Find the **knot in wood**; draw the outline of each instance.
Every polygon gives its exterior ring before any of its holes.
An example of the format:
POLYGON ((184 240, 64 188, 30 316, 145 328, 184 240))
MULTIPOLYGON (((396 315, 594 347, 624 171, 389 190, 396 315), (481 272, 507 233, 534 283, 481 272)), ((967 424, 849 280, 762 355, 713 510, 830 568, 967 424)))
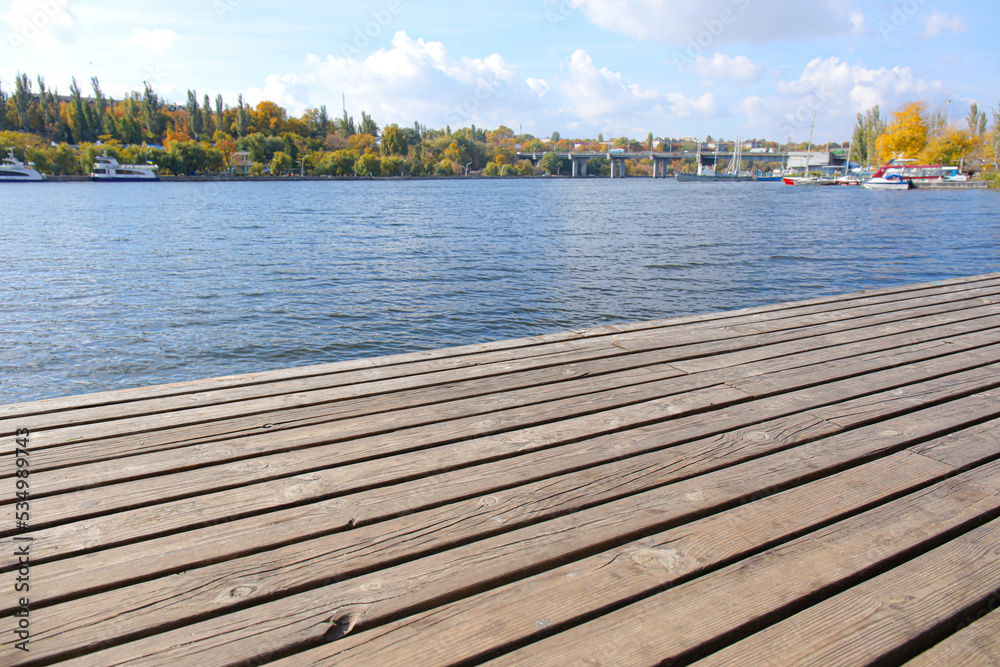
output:
POLYGON ((331 618, 331 626, 324 635, 325 641, 335 641, 344 637, 352 631, 359 618, 359 614, 355 612, 352 612, 331 618))

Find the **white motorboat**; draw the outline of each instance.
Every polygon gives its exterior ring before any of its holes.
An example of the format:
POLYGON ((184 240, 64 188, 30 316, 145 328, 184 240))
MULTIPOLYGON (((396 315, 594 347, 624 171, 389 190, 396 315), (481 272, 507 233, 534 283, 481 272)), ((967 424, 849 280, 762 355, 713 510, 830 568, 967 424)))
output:
POLYGON ((897 176, 891 176, 887 177, 877 176, 865 181, 861 184, 863 188, 869 189, 886 190, 906 190, 910 189, 914 186, 910 180, 905 180, 897 176))
POLYGON ((807 176, 787 176, 783 178, 783 184, 797 186, 828 186, 837 184, 836 179, 809 175, 807 176))
POLYGON ((96 157, 92 172, 90 176, 92 181, 105 182, 140 181, 159 181, 158 170, 158 165, 147 163, 142 165, 120 164, 115 158, 105 155, 96 157))
POLYGON ((30 162, 26 163, 17 160, 14 156, 12 149, 8 158, 4 158, 0 164, 0 182, 36 182, 44 180, 43 175, 34 168, 34 163, 30 162))

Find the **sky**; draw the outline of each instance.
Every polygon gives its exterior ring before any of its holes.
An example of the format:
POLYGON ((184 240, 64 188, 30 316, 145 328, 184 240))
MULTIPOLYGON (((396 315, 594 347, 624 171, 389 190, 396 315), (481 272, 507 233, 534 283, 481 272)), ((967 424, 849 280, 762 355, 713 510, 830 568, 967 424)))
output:
POLYGON ((925 101, 961 126, 973 101, 985 109, 1000 106, 1000 4, 995 0, 581 0, 295 1, 288 4, 253 0, 0 0, 0 86, 10 93, 16 73, 24 72, 67 94, 73 76, 86 94, 95 75, 106 93, 118 98, 148 82, 169 102, 185 103, 188 89, 234 104, 241 93, 250 104, 271 99, 295 115, 325 104, 331 116, 339 116, 343 107, 357 120, 364 109, 380 124, 497 128, 500 124, 547 139, 554 131, 565 137, 705 137, 807 141, 812 131, 815 143, 848 141, 856 114, 879 104, 885 115, 912 101, 925 101))

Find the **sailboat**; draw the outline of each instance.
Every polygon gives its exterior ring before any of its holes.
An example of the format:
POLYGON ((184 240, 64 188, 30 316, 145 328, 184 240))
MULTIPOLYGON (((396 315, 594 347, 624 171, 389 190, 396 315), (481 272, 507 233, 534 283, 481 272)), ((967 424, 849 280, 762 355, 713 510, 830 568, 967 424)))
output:
POLYGON ((716 168, 718 161, 718 141, 716 145, 716 154, 713 166, 707 167, 701 163, 701 145, 699 141, 697 157, 698 169, 697 174, 686 174, 678 173, 674 176, 678 182, 694 182, 698 181, 709 182, 726 182, 751 181, 754 177, 741 175, 739 170, 742 160, 742 146, 739 138, 734 148, 733 158, 725 171, 720 173, 716 168))
POLYGON ((847 161, 844 171, 844 174, 836 179, 835 184, 838 185, 861 185, 861 181, 860 177, 851 174, 851 161, 853 154, 853 140, 849 145, 849 149, 847 161))
POLYGON ((809 172, 809 161, 811 154, 813 138, 816 116, 818 112, 814 112, 814 115, 810 131, 810 135, 806 158, 805 173, 801 176, 784 176, 783 181, 786 185, 799 186, 819 186, 836 185, 836 180, 829 178, 811 176, 809 172))

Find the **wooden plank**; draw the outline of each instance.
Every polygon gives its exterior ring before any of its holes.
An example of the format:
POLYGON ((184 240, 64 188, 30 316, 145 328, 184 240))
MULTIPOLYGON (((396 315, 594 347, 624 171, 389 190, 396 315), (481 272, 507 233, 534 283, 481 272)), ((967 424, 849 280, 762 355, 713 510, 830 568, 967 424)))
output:
POLYGON ((136 388, 111 391, 0 406, 2 419, 17 418, 102 405, 120 404, 154 398, 211 391, 249 385, 265 385, 285 380, 377 368, 489 352, 531 347, 586 337, 614 335, 626 331, 704 323, 722 320, 743 320, 776 312, 794 312, 799 309, 813 309, 826 306, 836 310, 853 303, 877 303, 902 299, 912 301, 926 296, 953 293, 994 286, 1000 281, 1000 273, 859 292, 855 294, 824 297, 787 304, 772 304, 739 310, 625 325, 615 325, 508 340, 371 358, 349 360, 317 365, 136 388))
MULTIPOLYGON (((928 467, 906 453, 898 453, 609 551, 379 627, 368 615, 361 627, 377 626, 288 659, 288 664, 315 665, 377 661, 390 665, 404 657, 407 665, 451 664, 465 660, 472 661, 501 647, 516 645, 636 596, 668 585, 705 569, 751 554, 755 550, 890 498, 952 469, 928 467)), ((922 456, 938 461, 938 451, 963 450, 971 452, 959 465, 963 467, 989 462, 1000 454, 1000 421, 992 421, 921 444, 922 456)), ((940 490, 965 483, 980 484, 989 468, 937 483, 940 490)))
MULTIPOLYGON (((246 458, 254 454, 254 439, 233 442, 232 438, 259 436, 257 452, 270 452, 277 430, 290 431, 278 437, 287 438, 304 432, 295 430, 312 426, 325 431, 335 420, 374 414, 395 404, 397 410, 406 407, 408 399, 413 408, 430 403, 435 406, 434 414, 413 410, 418 417, 408 425, 413 426, 429 419, 444 420, 443 408, 449 409, 453 418, 496 410, 496 405, 486 401, 473 399, 490 391, 497 392, 497 401, 507 408, 541 402, 552 397, 552 390, 560 397, 586 394, 656 379, 656 373, 668 378, 674 365, 658 365, 669 358, 661 353, 639 353, 634 361, 627 357, 599 363, 617 363, 626 369, 635 362, 640 366, 655 366, 596 377, 608 367, 579 364, 555 370, 564 373, 564 381, 554 385, 533 386, 533 381, 539 379, 535 371, 525 378, 530 386, 519 393, 491 383, 482 386, 466 383, 455 384, 437 391, 424 389, 372 399, 362 398, 336 405, 333 413, 307 410, 302 424, 281 423, 286 413, 268 413, 266 419, 271 428, 265 428, 261 418, 249 418, 256 434, 231 434, 217 450, 229 455, 215 455, 210 448, 198 447, 195 464, 246 458), (462 404, 444 406, 448 400, 463 400, 462 404), (451 408, 469 406, 463 413, 451 408)), ((818 361, 830 365, 839 358, 847 359, 883 350, 899 349, 918 342, 929 342, 940 336, 960 348, 1000 341, 1000 316, 971 323, 884 336, 872 341, 840 343, 831 339, 823 342, 834 346, 812 351, 779 350, 776 355, 759 354, 753 359, 744 359, 738 377, 757 376, 783 368, 804 367, 799 373, 808 373, 807 366, 818 361)), ((81 430, 75 428, 33 434, 33 441, 45 442, 47 436, 54 440, 83 438, 80 442, 35 451, 34 471, 41 472, 50 467, 70 465, 84 461, 92 464, 113 459, 121 466, 123 456, 132 456, 149 451, 166 451, 213 442, 221 438, 201 439, 192 435, 200 432, 198 426, 186 425, 153 432, 131 432, 121 437, 96 439, 108 425, 84 427, 92 432, 70 438, 81 430)), ((698 381, 683 384, 685 390, 701 388, 732 379, 732 373, 721 368, 714 374, 701 374, 698 381)), ((177 467, 178 456, 168 452, 159 458, 166 464, 158 464, 156 458, 148 458, 140 464, 147 473, 177 467)), ((228 429, 224 424, 214 423, 204 429, 211 434, 214 428, 228 429)), ((362 419, 361 424, 376 425, 377 420, 362 419)), ((361 431, 349 437, 359 437, 369 434, 361 431)), ((91 483, 98 483, 98 478, 90 477, 91 483)))
MULTIPOLYGON (((795 317, 804 313, 827 309, 834 310, 853 307, 858 304, 871 304, 892 301, 913 303, 929 295, 952 293, 957 294, 968 290, 994 286, 1000 276, 1000 272, 970 277, 931 282, 908 286, 883 288, 875 290, 865 290, 836 297, 821 297, 782 304, 784 308, 757 307, 723 312, 754 317, 773 314, 777 316, 795 317)), ((622 324, 616 324, 576 331, 582 335, 592 336, 639 331, 668 325, 675 320, 669 319, 622 324)), ((715 313, 702 316, 716 318, 722 313, 715 313)))
MULTIPOLYGON (((985 492, 978 483, 955 488, 955 495, 941 496, 940 490, 921 492, 797 539, 559 633, 487 663, 493 667, 528 663, 539 666, 587 663, 597 665, 654 664, 673 659, 683 660, 728 641, 731 637, 788 610, 813 604, 839 588, 849 586, 881 570, 891 568, 897 560, 932 545, 953 531, 965 530, 967 524, 997 511, 997 489, 994 478, 992 488, 985 492)), ((1000 541, 1000 522, 994 521, 971 534, 991 545, 986 549, 977 549, 980 559, 1000 541)))
MULTIPOLYGON (((684 413, 741 402, 751 394, 752 384, 739 391, 724 386, 635 403, 627 407, 602 411, 592 395, 587 402, 574 399, 559 401, 527 410, 499 411, 486 423, 477 418, 436 425, 412 434, 385 428, 387 435, 336 443, 328 446, 275 454, 234 464, 223 464, 88 489, 48 499, 47 479, 67 475, 67 470, 35 475, 33 484, 39 528, 59 522, 181 498, 195 494, 221 493, 226 489, 272 479, 279 487, 278 495, 263 493, 261 488, 247 488, 212 516, 219 519, 234 506, 265 508, 288 502, 287 477, 308 472, 318 479, 338 478, 353 481, 356 489, 394 480, 385 473, 401 476, 429 475, 459 465, 470 465, 605 433, 615 433, 669 419, 673 422, 684 413), (342 467, 349 463, 406 451, 448 440, 449 431, 458 443, 435 448, 431 456, 406 456, 400 469, 381 461, 372 461, 366 474, 342 467), (467 441, 485 429, 508 432, 467 441), (572 420, 564 417, 578 410, 592 413, 572 420)), ((829 400, 853 396, 870 381, 876 384, 866 391, 885 390, 887 382, 901 383, 913 376, 943 375, 996 358, 1000 347, 989 347, 933 359, 912 368, 889 369, 862 381, 855 377, 825 386, 819 395, 829 400)), ((123 476, 129 469, 128 459, 84 467, 88 479, 123 476)), ((625 398, 636 400, 662 393, 661 385, 653 382, 626 394, 617 391, 610 397, 620 402, 625 398)), ((334 486, 321 485, 310 494, 295 497, 299 501, 352 490, 341 483, 334 486)), ((133 465, 139 471, 155 468, 146 455, 133 465)), ((901 355, 875 359, 874 366, 899 363, 901 355)), ((785 396, 776 405, 791 414, 793 397, 785 396)), ((837 366, 836 374, 843 375, 848 365, 837 366)), ((815 391, 809 407, 818 407, 815 391)), ((198 500, 197 506, 206 511, 206 503, 198 500)), ((163 530, 165 520, 159 519, 156 524, 163 530)), ((987 375, 978 385, 986 384, 991 376, 987 375)), ((164 508, 155 508, 154 515, 159 516, 164 508)), ((810 375, 801 381, 816 382, 810 375)), ((70 478, 71 487, 81 478, 70 478)), ((181 521, 180 513, 169 520, 181 521)), ((370 428, 363 420, 358 427, 370 428)), ((167 459, 165 465, 179 465, 167 459)), ((203 514, 201 521, 213 519, 203 514)))
POLYGON ((729 351, 721 350, 716 354, 693 358, 677 359, 671 362, 673 366, 690 373, 726 368, 734 368, 756 360, 800 351, 805 347, 814 351, 846 343, 859 342, 871 343, 880 338, 912 332, 926 332, 929 339, 946 339, 948 335, 944 327, 951 328, 956 336, 971 331, 987 331, 996 327, 992 319, 997 305, 986 305, 954 313, 939 313, 918 317, 904 317, 886 322, 872 322, 861 328, 823 327, 834 331, 813 331, 808 338, 792 339, 764 334, 757 337, 759 345, 745 349, 729 351))
MULTIPOLYGON (((100 422, 110 418, 147 416, 145 429, 163 428, 163 421, 173 424, 182 419, 195 423, 234 413, 262 413, 276 406, 322 403, 327 395, 313 391, 318 387, 329 388, 330 380, 326 378, 317 381, 298 380, 266 385, 267 399, 259 398, 260 389, 256 384, 252 387, 132 402, 127 405, 103 406, 35 416, 34 430, 43 433, 47 429, 100 422)), ((461 371, 462 375, 489 375, 489 364, 498 365, 500 374, 508 372, 507 364, 518 363, 530 367, 543 363, 551 365, 568 361, 559 353, 571 355, 567 359, 582 359, 621 354, 625 352, 697 344, 705 354, 713 343, 715 351, 751 346, 752 336, 770 331, 765 325, 728 326, 710 337, 703 331, 690 331, 685 335, 676 331, 645 338, 640 342, 621 339, 604 341, 599 345, 594 341, 553 343, 535 351, 535 355, 526 360, 509 359, 496 355, 480 355, 474 360, 452 360, 452 365, 438 370, 461 371), (585 350, 576 349, 583 344, 591 346, 585 350)), ((980 298, 938 303, 933 297, 915 308, 905 310, 887 310, 888 306, 868 306, 852 312, 848 321, 842 313, 834 322, 828 314, 816 320, 817 324, 803 328, 785 324, 787 328, 768 334, 782 340, 873 325, 867 318, 892 321, 903 319, 917 321, 923 317, 962 309, 971 304, 982 305, 993 300, 980 298)), ((336 385, 363 383, 362 387, 387 376, 410 387, 413 383, 452 382, 443 376, 436 379, 429 364, 442 365, 443 361, 408 366, 403 378, 401 368, 371 369, 358 373, 336 376, 336 385)), ((10 420, 0 420, 0 431, 21 425, 10 420)), ((141 427, 126 420, 119 428, 134 430, 141 427)), ((382 385, 370 388, 372 394, 387 390, 382 385)), ((86 436, 86 434, 65 435, 66 439, 86 436)), ((1000 288, 993 288, 988 294, 1000 294, 1000 288)), ((38 446, 50 446, 43 442, 38 446)))
MULTIPOLYGON (((837 413, 831 410, 820 416, 796 412, 855 394, 858 381, 852 382, 805 391, 797 404, 787 396, 780 403, 769 399, 711 415, 711 420, 700 414, 668 422, 660 430, 646 426, 631 434, 619 434, 580 441, 574 448, 543 450, 473 468, 464 468, 392 486, 377 494, 364 490, 337 498, 234 520, 252 502, 277 506, 302 498, 321 500, 338 488, 383 475, 388 479, 412 473, 413 460, 403 456, 396 462, 384 459, 356 466, 260 485, 245 497, 222 493, 88 520, 36 532, 36 565, 52 557, 144 537, 152 530, 178 529, 191 531, 183 541, 173 536, 84 557, 79 571, 97 586, 107 571, 110 583, 125 577, 112 566, 121 562, 133 568, 152 561, 147 567, 184 567, 215 558, 240 544, 240 534, 258 534, 259 547, 314 537, 317 527, 376 521, 454 499, 485 494, 568 471, 589 469, 588 478, 600 473, 594 466, 611 466, 608 475, 622 475, 628 466, 641 471, 646 462, 636 457, 648 452, 651 464, 665 472, 676 466, 683 474, 692 475, 853 426, 846 418, 840 427, 833 423, 837 413), (637 460, 620 465, 615 462, 631 457, 637 460)), ((892 390, 884 395, 883 417, 968 394, 996 373, 987 368, 930 380, 912 386, 910 395, 892 390)), ((44 579, 51 586, 65 573, 71 588, 78 587, 77 569, 64 562, 44 579)), ((853 400, 841 404, 844 413, 853 413, 853 400)))
POLYGON ((946 469, 929 466, 907 453, 899 453, 732 509, 602 553, 384 625, 368 615, 359 620, 358 630, 343 638, 294 656, 279 664, 319 665, 403 662, 414 667, 477 661, 501 648, 525 644, 603 610, 759 552, 774 543, 844 518, 867 507, 875 506, 946 473, 946 469))
POLYGON ((907 646, 920 642, 923 635, 934 635, 941 623, 960 618, 977 605, 989 600, 1000 588, 1000 520, 994 520, 916 558, 821 602, 724 649, 695 664, 701 667, 720 667, 737 664, 768 666, 809 663, 826 665, 897 664, 914 651, 907 646))
POLYGON ((992 604, 994 611, 980 618, 974 620, 954 634, 906 663, 904 667, 940 667, 944 665, 961 665, 1000 666, 1000 611, 995 611, 1000 605, 1000 596, 994 596, 992 604))
MULTIPOLYGON (((963 295, 962 299, 929 298, 916 304, 882 304, 875 306, 865 306, 843 311, 832 312, 828 311, 800 316, 790 320, 770 320, 764 323, 731 325, 722 329, 733 338, 742 338, 755 335, 781 339, 805 339, 819 334, 840 331, 861 331, 870 326, 949 314, 954 316, 965 311, 973 311, 980 308, 998 304, 998 292, 994 287, 974 294, 963 295)), ((637 335, 622 335, 615 339, 615 344, 633 352, 662 347, 664 342, 674 337, 668 332, 652 331, 637 335)))
MULTIPOLYGON (((840 429, 808 416, 754 425, 750 431, 735 429, 724 436, 621 460, 626 452, 615 449, 615 440, 584 451, 605 465, 567 472, 563 458, 551 451, 514 462, 497 462, 479 469, 454 471, 388 488, 379 492, 365 491, 318 503, 234 521, 226 521, 182 535, 175 535, 57 561, 38 557, 34 566, 39 582, 34 592, 39 602, 80 592, 80 577, 86 571, 88 586, 99 588, 175 570, 187 570, 219 559, 225 553, 247 552, 244 535, 255 535, 252 552, 290 544, 312 551, 306 540, 335 534, 339 528, 354 529, 347 539, 361 543, 385 543, 386 549, 396 541, 393 531, 412 537, 400 541, 407 551, 380 554, 387 558, 403 558, 431 546, 480 537, 639 492, 738 460, 746 459, 834 432, 840 429), (435 528, 445 522, 452 526, 446 535, 435 535, 435 528), (430 542, 411 536, 421 531, 434 539, 430 542)), ((61 543, 34 533, 43 555, 61 543)), ((5 566, 11 566, 14 560, 5 555, 5 566)), ((78 529, 90 531, 86 524, 78 529)))
MULTIPOLYGON (((406 632, 376 628, 375 637, 359 635, 316 652, 342 659, 342 665, 384 660, 385 645, 398 646, 406 665, 451 663, 473 658, 507 642, 537 634, 539 618, 553 625, 576 617, 611 601, 625 599, 716 564, 745 555, 787 535, 836 518, 851 511, 907 491, 947 472, 947 466, 909 453, 901 453, 767 499, 752 502, 693 523, 557 569, 420 615, 419 619, 389 624, 391 628, 406 628, 406 632), (427 627, 436 627, 434 646, 426 647, 427 627), (649 567, 636 567, 638 561, 649 563, 649 567), (354 648, 363 643, 363 650, 341 651, 354 648), (779 522, 773 518, 778 511, 783 515, 779 522)), ((33 653, 38 657, 56 655, 74 647, 86 648, 98 631, 105 642, 114 635, 102 633, 108 618, 99 616, 92 601, 81 600, 50 610, 44 628, 35 628, 33 653), (86 618, 87 624, 65 624, 61 618, 86 618)), ((200 575, 207 580, 242 582, 252 579, 247 567, 239 567, 239 574, 222 572, 226 563, 207 567, 200 575)), ((132 612, 134 605, 119 609, 113 628, 122 637, 131 629, 143 627, 143 619, 132 612)), ((173 603, 157 619, 160 623, 171 621, 180 605, 173 603)), ((362 626, 377 620, 374 614, 366 614, 362 626)), ((133 594, 145 600, 141 586, 133 594)), ((300 560, 281 555, 290 564, 300 560)))
MULTIPOLYGON (((421 605, 481 589, 488 581, 498 586, 522 574, 535 572, 574 558, 585 557, 614 546, 609 539, 621 544, 674 524, 727 506, 764 489, 777 490, 837 471, 846 464, 896 452, 915 439, 954 429, 966 419, 980 420, 985 411, 996 410, 995 397, 986 395, 934 407, 899 419, 843 434, 655 490, 437 553, 345 581, 314 588, 232 613, 221 615, 96 654, 79 664, 118 664, 119 660, 135 659, 139 665, 154 659, 202 664, 225 664, 320 639, 334 621, 360 607, 395 606, 395 613, 418 611, 421 605)), ((875 532, 871 516, 861 523, 882 545, 868 550, 869 555, 891 551, 886 532, 901 531, 900 539, 939 533, 959 517, 977 516, 1000 502, 1000 494, 977 487, 963 490, 960 502, 950 501, 944 516, 932 511, 939 499, 922 498, 907 516, 911 518, 875 532)), ((309 567, 318 568, 316 558, 349 558, 349 569, 359 568, 360 543, 348 532, 339 554, 313 552, 309 567)), ((171 577, 172 604, 199 593, 177 588, 190 571, 171 577)), ((201 584, 195 589, 217 601, 233 591, 231 579, 208 590, 201 584)), ((320 568, 333 579, 349 576, 331 563, 320 568)), ((279 557, 281 574, 294 577, 297 569, 279 557)), ((121 597, 117 610, 134 599, 134 590, 121 597)), ((454 520, 437 525, 435 532, 450 531, 454 520)), ((297 590, 289 581, 280 590, 297 590)), ((117 613, 115 623, 123 623, 123 614, 117 613)), ((75 622, 67 617, 60 627, 75 622)), ((407 541, 417 536, 407 532, 407 541)))

